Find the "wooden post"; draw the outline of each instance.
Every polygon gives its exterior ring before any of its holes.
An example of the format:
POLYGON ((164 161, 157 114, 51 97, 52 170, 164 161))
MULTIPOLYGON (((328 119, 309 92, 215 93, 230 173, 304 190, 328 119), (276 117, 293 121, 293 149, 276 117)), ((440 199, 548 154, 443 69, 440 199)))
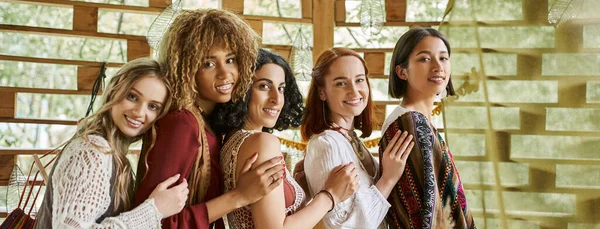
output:
POLYGON ((334 7, 335 1, 329 0, 313 0, 313 25, 314 37, 313 60, 315 63, 321 53, 326 50, 333 47, 334 43, 334 32, 335 20, 334 16, 335 12, 334 7))

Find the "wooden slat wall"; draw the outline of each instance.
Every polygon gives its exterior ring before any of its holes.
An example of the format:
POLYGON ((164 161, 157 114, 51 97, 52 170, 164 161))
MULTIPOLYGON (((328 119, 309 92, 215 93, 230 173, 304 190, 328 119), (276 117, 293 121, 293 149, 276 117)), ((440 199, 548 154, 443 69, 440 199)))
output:
MULTIPOLYGON (((449 149, 461 142, 453 136, 469 134, 485 136, 485 152, 480 156, 462 156, 460 152, 453 151, 455 161, 472 165, 487 163, 492 165, 481 182, 470 182, 463 185, 468 192, 487 192, 486 196, 478 195, 481 199, 467 200, 477 203, 478 209, 483 202, 483 208, 472 211, 478 220, 477 225, 481 228, 539 228, 543 229, 592 228, 600 228, 600 191, 600 179, 594 174, 600 172, 600 162, 596 159, 559 158, 552 155, 556 152, 547 152, 547 158, 522 158, 517 155, 516 139, 523 136, 534 136, 553 137, 557 136, 574 137, 590 137, 590 144, 598 144, 600 133, 596 131, 559 131, 548 129, 549 108, 600 108, 599 103, 586 103, 586 83, 592 80, 599 80, 598 76, 550 76, 542 73, 544 67, 548 67, 548 63, 543 64, 543 56, 547 54, 562 53, 567 54, 590 53, 598 53, 597 48, 583 48, 584 25, 599 24, 595 19, 582 19, 559 25, 554 32, 554 48, 453 48, 452 54, 459 53, 516 54, 516 75, 504 76, 486 76, 488 84, 492 81, 514 80, 526 83, 530 81, 545 81, 558 82, 557 91, 558 101, 554 103, 542 103, 492 102, 488 104, 484 102, 463 102, 459 100, 450 104, 449 108, 459 109, 468 106, 499 108, 518 108, 519 123, 517 129, 507 129, 497 128, 493 130, 461 128, 457 129, 447 128, 449 149), (578 176, 585 176, 596 181, 596 187, 559 186, 559 177, 569 176, 560 173, 560 166, 588 167, 593 168, 589 174, 574 175, 571 179, 576 180, 578 176), (492 183, 498 176, 504 182, 510 177, 503 173, 511 172, 498 165, 518 165, 526 166, 525 176, 529 178, 523 184, 515 185, 492 183), (542 198, 533 203, 526 198, 542 198), (562 201, 563 207, 557 207, 557 200, 562 201), (571 201, 566 201, 571 197, 575 198, 571 201)), ((522 5, 523 19, 512 21, 472 22, 451 22, 441 26, 458 27, 471 27, 475 29, 490 27, 525 27, 548 26, 548 0, 523 0, 522 5)), ((577 154, 579 150, 593 151, 583 145, 569 153, 577 154)), ((459 168, 462 177, 473 171, 459 168)), ((536 143, 531 143, 525 150, 535 151, 536 143)), ((471 116, 486 116, 483 112, 471 116)), ((492 117, 492 121, 502 119, 501 117, 492 117)), ((515 92, 515 96, 526 92, 515 92)), ((521 176, 524 174, 510 174, 514 176, 521 176)), ((495 95, 489 93, 488 98, 495 95)), ((475 170, 481 172, 487 169, 475 170)), ((472 65, 479 66, 479 62, 472 65)), ((459 145, 465 146, 466 142, 459 145)), ((480 92, 486 89, 480 88, 480 92)))
MULTIPOLYGON (((452 138, 458 134, 469 134, 485 136, 482 156, 462 156, 461 154, 474 152, 453 152, 455 161, 459 163, 491 163, 491 168, 509 164, 522 164, 527 166, 526 175, 528 179, 526 185, 495 185, 473 182, 463 184, 468 192, 495 192, 499 190, 502 194, 487 195, 481 199, 469 199, 475 217, 479 228, 538 228, 543 229, 600 228, 600 192, 597 191, 600 185, 598 173, 600 166, 599 160, 571 159, 515 158, 511 152, 514 148, 513 137, 526 135, 589 137, 594 143, 585 143, 597 145, 600 140, 598 131, 555 131, 546 129, 548 108, 600 108, 599 103, 590 103, 586 101, 586 84, 592 80, 600 80, 597 76, 542 76, 543 54, 562 53, 585 53, 596 54, 600 52, 597 47, 583 48, 584 26, 600 24, 597 19, 579 19, 562 25, 555 30, 555 48, 461 48, 453 47, 452 54, 469 54, 481 52, 485 54, 516 54, 516 75, 506 76, 488 76, 488 80, 556 81, 558 85, 558 103, 492 103, 491 107, 519 107, 519 129, 486 131, 485 129, 445 129, 450 149, 458 145, 459 139, 452 138), (542 199, 539 203, 527 205, 524 198, 535 198, 539 195, 564 195, 573 195, 576 199, 564 203, 566 208, 574 206, 574 213, 570 215, 544 215, 528 209, 533 205, 542 206, 551 206, 542 199), (597 166, 588 174, 580 174, 596 181, 596 187, 562 187, 557 185, 559 166, 597 166), (483 201, 483 209, 479 208, 483 201), (517 197, 510 198, 510 194, 517 197), (473 209, 474 204, 478 209, 473 209), (503 212, 497 211, 504 208, 503 212)), ((452 21, 441 26, 486 27, 525 27, 548 26, 547 16, 548 0, 522 0, 522 20, 470 21, 452 21)), ((386 0, 387 20, 384 26, 438 26, 441 22, 406 22, 407 1, 386 0)), ((384 72, 385 52, 392 52, 392 48, 370 49, 357 47, 356 51, 363 52, 372 77, 377 78, 387 78, 388 72, 384 72)), ((358 27, 358 23, 345 22, 345 0, 335 0, 335 20, 337 26, 358 27)), ((390 101, 376 102, 376 122, 385 117, 385 104, 397 104, 390 101)), ((451 104, 452 107, 470 106, 485 107, 485 102, 457 102, 451 104)), ((464 168, 459 167, 462 176, 475 173, 483 173, 487 169, 472 170, 475 166, 464 168)), ((485 175, 484 181, 494 180, 494 176, 485 175)), ((498 174, 505 181, 506 175, 498 174)), ((461 142, 462 149, 468 143, 461 142)), ((453 75, 453 77, 463 78, 465 76, 453 75)), ((593 120, 589 125, 598 125, 593 120)), ((376 123, 375 128, 379 127, 381 123, 376 123)), ((480 143, 473 142, 469 144, 476 145, 480 143)), ((500 173, 507 170, 500 168, 500 173)), ((486 114, 470 114, 476 116, 486 114)), ((479 62, 472 65, 479 66, 479 62)), ((560 196, 566 198, 570 196, 560 196)))
MULTIPOLYGON (((556 187, 556 168, 558 164, 599 165, 597 161, 581 160, 521 159, 517 161, 511 159, 510 153, 511 135, 570 135, 592 137, 598 137, 598 132, 581 132, 545 131, 547 107, 577 107, 600 108, 599 104, 590 104, 585 101, 585 85, 588 80, 597 80, 597 77, 584 76, 579 78, 542 77, 542 53, 599 53, 600 49, 582 47, 583 25, 596 24, 595 20, 582 20, 577 23, 559 27, 555 34, 556 48, 524 49, 507 48, 483 49, 483 53, 513 53, 517 55, 517 74, 509 80, 557 80, 559 93, 557 104, 517 104, 511 103, 493 104, 494 107, 516 106, 520 108, 520 129, 496 131, 486 141, 488 148, 482 156, 455 156, 456 162, 507 162, 528 163, 528 186, 510 187, 501 187, 502 190, 516 192, 553 193, 568 193, 576 195, 576 212, 574 216, 561 217, 508 214, 508 220, 521 220, 538 222, 539 228, 570 228, 569 223, 600 224, 600 196, 585 189, 568 189, 556 187), (491 152, 500 152, 493 156, 491 152)), ((24 33, 127 40, 127 61, 143 56, 149 56, 151 51, 143 36, 103 33, 97 31, 98 13, 99 9, 109 9, 114 11, 157 14, 170 4, 170 0, 149 0, 149 7, 119 5, 60 0, 24 0, 23 2, 41 5, 54 5, 72 7, 74 11, 73 30, 43 28, 30 26, 0 25, 0 31, 24 33)), ((263 34, 263 22, 270 21, 293 23, 312 23, 314 34, 313 62, 320 53, 334 45, 334 27, 359 27, 359 24, 346 22, 345 0, 301 0, 302 8, 302 19, 247 15, 243 16, 257 33, 263 34)), ((77 90, 69 90, 9 87, 0 86, 0 122, 75 125, 76 121, 25 119, 15 119, 16 93, 79 94, 89 94, 93 83, 102 63, 91 61, 71 60, 48 58, 0 55, 0 60, 68 65, 77 66, 77 90)), ((475 22, 479 26, 540 26, 547 25, 547 10, 547 0, 522 1, 523 20, 517 21, 495 21, 475 22)), ((438 26, 440 21, 422 22, 406 22, 407 0, 385 0, 387 15, 385 26, 438 26)), ((369 49, 356 47, 355 51, 363 53, 372 78, 387 78, 388 72, 384 72, 385 52, 392 52, 392 48, 369 49)), ((15 155, 26 155, 45 152, 45 149, 34 149, 20 150, 0 149, 0 185, 6 185, 15 155)), ((379 129, 385 117, 386 105, 395 105, 397 101, 376 101, 375 128, 379 129)), ((245 8, 242 0, 222 0, 222 7, 241 14, 245 8)), ((291 45, 264 45, 289 59, 291 52, 291 45)), ((487 191, 497 190, 493 185, 465 184, 466 190, 487 191)), ((501 216, 495 212, 475 211, 474 215, 479 218, 501 220, 501 216)), ((472 130, 458 129, 450 133, 487 135, 485 130, 472 130)), ((476 53, 480 50, 473 48, 454 48, 453 53, 476 53)), ((480 228, 502 228, 502 226, 489 224, 487 222, 477 222, 480 228)), ((481 102, 474 103, 460 102, 454 106, 485 106, 481 102)), ((452 26, 472 26, 474 22, 453 22, 452 26)), ((108 63, 106 67, 120 67, 122 63, 108 63)), ((450 134, 448 142, 452 149, 453 140, 450 134)), ((508 79, 508 77, 499 76, 493 79, 508 79)), ((512 199, 504 199, 505 202, 520 201, 512 199)))

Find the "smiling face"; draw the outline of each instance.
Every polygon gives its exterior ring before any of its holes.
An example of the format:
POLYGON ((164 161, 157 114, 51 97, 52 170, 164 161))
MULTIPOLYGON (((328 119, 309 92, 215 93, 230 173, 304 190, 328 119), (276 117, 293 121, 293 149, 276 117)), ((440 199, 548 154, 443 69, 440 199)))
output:
POLYGON ((451 68, 448 51, 446 46, 442 40, 433 36, 426 36, 420 41, 410 54, 408 68, 403 69, 399 66, 396 66, 396 72, 401 79, 408 81, 407 96, 425 95, 426 96, 434 96, 442 92, 447 86, 450 79, 451 68))
POLYGON ((128 137, 135 137, 145 132, 149 128, 159 115, 164 106, 165 101, 167 97, 167 89, 164 83, 154 75, 150 74, 140 78, 140 79, 133 84, 130 90, 121 101, 111 108, 111 117, 113 121, 122 134, 128 137))
POLYGON ((360 59, 354 56, 342 56, 337 59, 330 65, 324 78, 324 87, 320 88, 320 98, 326 102, 329 108, 330 112, 329 116, 330 120, 339 124, 337 120, 343 118, 347 120, 359 115, 365 110, 369 96, 369 87, 363 64, 360 59))
POLYGON ((239 75, 238 70, 238 65, 236 59, 236 54, 234 53, 223 44, 222 43, 213 46, 208 53, 208 56, 203 59, 199 70, 196 75, 196 82, 200 99, 213 103, 223 103, 228 102, 231 98, 233 89, 237 81, 239 75))
POLYGON ((246 128, 251 129, 260 130, 264 127, 271 128, 275 125, 285 101, 284 98, 284 91, 286 86, 285 81, 285 74, 283 68, 282 68, 276 64, 266 64, 256 71, 256 78, 251 88, 251 98, 248 107, 248 116, 246 120, 246 128))

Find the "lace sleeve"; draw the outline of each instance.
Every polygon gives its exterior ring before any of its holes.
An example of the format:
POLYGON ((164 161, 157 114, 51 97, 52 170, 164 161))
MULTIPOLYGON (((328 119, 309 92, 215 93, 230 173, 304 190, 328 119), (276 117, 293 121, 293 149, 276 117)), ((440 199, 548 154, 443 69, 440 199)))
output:
POLYGON ((104 139, 97 136, 88 136, 88 139, 75 139, 64 149, 52 175, 53 189, 52 228, 160 228, 160 222, 161 216, 158 212, 152 200, 148 200, 133 210, 124 212, 117 216, 105 218, 100 224, 96 222, 108 209, 111 205, 110 186, 110 181, 113 171, 113 161, 110 155, 106 154, 108 143, 104 139))

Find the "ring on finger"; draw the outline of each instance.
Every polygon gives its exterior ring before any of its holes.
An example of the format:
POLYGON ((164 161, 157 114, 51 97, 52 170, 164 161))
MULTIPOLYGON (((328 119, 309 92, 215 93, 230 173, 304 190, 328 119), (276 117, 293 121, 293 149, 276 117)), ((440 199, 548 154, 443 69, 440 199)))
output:
POLYGON ((271 177, 273 178, 273 182, 271 183, 274 183, 278 181, 280 179, 274 175, 271 177))

